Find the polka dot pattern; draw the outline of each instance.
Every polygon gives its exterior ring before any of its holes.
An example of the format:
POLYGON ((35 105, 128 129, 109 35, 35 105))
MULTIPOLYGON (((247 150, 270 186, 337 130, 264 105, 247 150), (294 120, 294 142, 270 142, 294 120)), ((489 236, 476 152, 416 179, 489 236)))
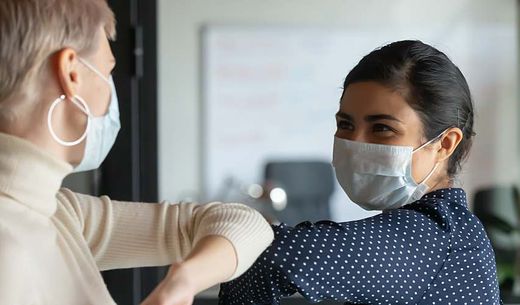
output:
POLYGON ((387 211, 373 217, 357 221, 341 223, 326 221, 315 223, 305 222, 293 227, 284 225, 274 226, 275 240, 248 271, 240 277, 221 286, 219 304, 231 305, 252 304, 279 304, 280 298, 298 292, 309 301, 334 300, 355 304, 482 304, 489 305, 500 304, 494 253, 481 223, 467 208, 466 195, 462 189, 444 189, 429 193, 418 201, 395 210, 387 211))

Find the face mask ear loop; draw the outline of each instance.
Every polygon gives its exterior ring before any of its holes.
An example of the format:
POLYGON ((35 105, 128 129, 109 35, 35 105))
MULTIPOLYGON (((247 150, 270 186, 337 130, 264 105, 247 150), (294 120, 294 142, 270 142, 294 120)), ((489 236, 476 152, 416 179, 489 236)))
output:
POLYGON ((428 141, 412 151, 412 154, 421 149, 437 140, 442 137, 447 130, 447 129, 445 130, 437 136, 429 141, 428 141))
POLYGON ((417 148, 413 150, 412 154, 428 145, 432 143, 438 139, 444 134, 442 132, 440 135, 423 144, 417 148))
POLYGON ((437 162, 429 174, 424 178, 420 184, 425 184, 428 179, 430 179, 433 174, 438 167, 439 163, 437 162))
POLYGON ((93 72, 96 74, 106 82, 110 85, 110 80, 106 77, 100 72, 95 67, 85 60, 80 57, 78 57, 78 60, 93 72))
MULTIPOLYGON (((432 143, 441 137, 443 136, 446 131, 446 130, 444 131, 436 137, 425 143, 419 147, 417 149, 413 150, 412 154, 428 145, 432 143)), ((437 162, 429 174, 424 178, 420 184, 425 184, 428 179, 431 178, 431 177, 437 168, 439 164, 437 162)))

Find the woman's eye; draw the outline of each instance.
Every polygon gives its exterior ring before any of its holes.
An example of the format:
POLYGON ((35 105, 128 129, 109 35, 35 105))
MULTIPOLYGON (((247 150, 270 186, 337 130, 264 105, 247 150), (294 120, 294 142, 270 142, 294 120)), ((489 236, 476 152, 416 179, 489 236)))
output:
POLYGON ((347 130, 354 130, 354 127, 352 123, 347 121, 338 121, 337 123, 337 127, 338 129, 347 130))
POLYGON ((382 124, 375 124, 373 127, 373 131, 376 132, 393 132, 396 131, 392 128, 386 125, 382 124))

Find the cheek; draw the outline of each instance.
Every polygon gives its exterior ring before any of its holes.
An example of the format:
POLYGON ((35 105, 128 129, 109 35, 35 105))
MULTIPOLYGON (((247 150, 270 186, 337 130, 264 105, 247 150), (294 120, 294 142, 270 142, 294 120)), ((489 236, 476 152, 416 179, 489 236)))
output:
POLYGON ((86 84, 86 86, 80 90, 80 95, 85 101, 88 105, 93 116, 103 116, 107 111, 109 105, 110 97, 110 89, 108 84, 101 80, 96 79, 86 84))
POLYGON ((417 183, 419 183, 423 180, 420 178, 424 177, 425 169, 424 162, 422 162, 422 159, 417 153, 413 155, 412 164, 412 176, 414 180, 417 183))
POLYGON ((425 150, 423 151, 419 151, 413 155, 412 162, 412 177, 416 183, 421 183, 427 176, 431 171, 435 165, 435 161, 434 154, 429 151, 425 150))

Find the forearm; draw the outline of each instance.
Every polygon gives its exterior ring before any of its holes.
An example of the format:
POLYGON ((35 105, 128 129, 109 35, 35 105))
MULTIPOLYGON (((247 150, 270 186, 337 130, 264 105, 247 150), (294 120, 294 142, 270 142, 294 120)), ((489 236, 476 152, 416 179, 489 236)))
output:
POLYGON ((230 241, 220 236, 213 235, 205 237, 198 242, 185 260, 181 263, 173 267, 172 271, 181 273, 186 275, 192 283, 198 293, 210 287, 227 280, 233 275, 237 267, 237 256, 234 248, 230 241))
MULTIPOLYGON (((238 204, 212 204, 211 208, 207 208, 203 211, 197 211, 197 217, 191 222, 195 225, 188 231, 190 237, 193 241, 192 245, 198 245, 200 241, 208 236, 220 236, 230 242, 236 255, 237 264, 233 275, 225 280, 231 280, 239 276, 247 270, 255 261, 258 257, 269 245, 273 239, 273 232, 270 226, 260 213, 244 205, 238 204)), ((190 246, 189 253, 193 252, 190 246)))
POLYGON ((208 236, 221 236, 231 242, 237 256, 237 267, 233 277, 237 277, 250 267, 256 259, 271 242, 273 238, 273 233, 268 223, 257 211, 240 204, 232 204, 212 203, 203 205, 183 203, 178 205, 165 202, 161 204, 126 202, 112 200, 106 196, 96 197, 74 193, 63 188, 57 198, 66 209, 67 216, 76 219, 100 270, 137 267, 166 265, 184 260, 192 251, 194 246, 208 236))
POLYGON ((233 245, 225 238, 215 235, 210 235, 201 239, 182 262, 174 263, 171 267, 167 276, 144 301, 141 305, 192 304, 195 295, 200 292, 216 284, 224 281, 233 275, 237 266, 237 257, 233 245))

